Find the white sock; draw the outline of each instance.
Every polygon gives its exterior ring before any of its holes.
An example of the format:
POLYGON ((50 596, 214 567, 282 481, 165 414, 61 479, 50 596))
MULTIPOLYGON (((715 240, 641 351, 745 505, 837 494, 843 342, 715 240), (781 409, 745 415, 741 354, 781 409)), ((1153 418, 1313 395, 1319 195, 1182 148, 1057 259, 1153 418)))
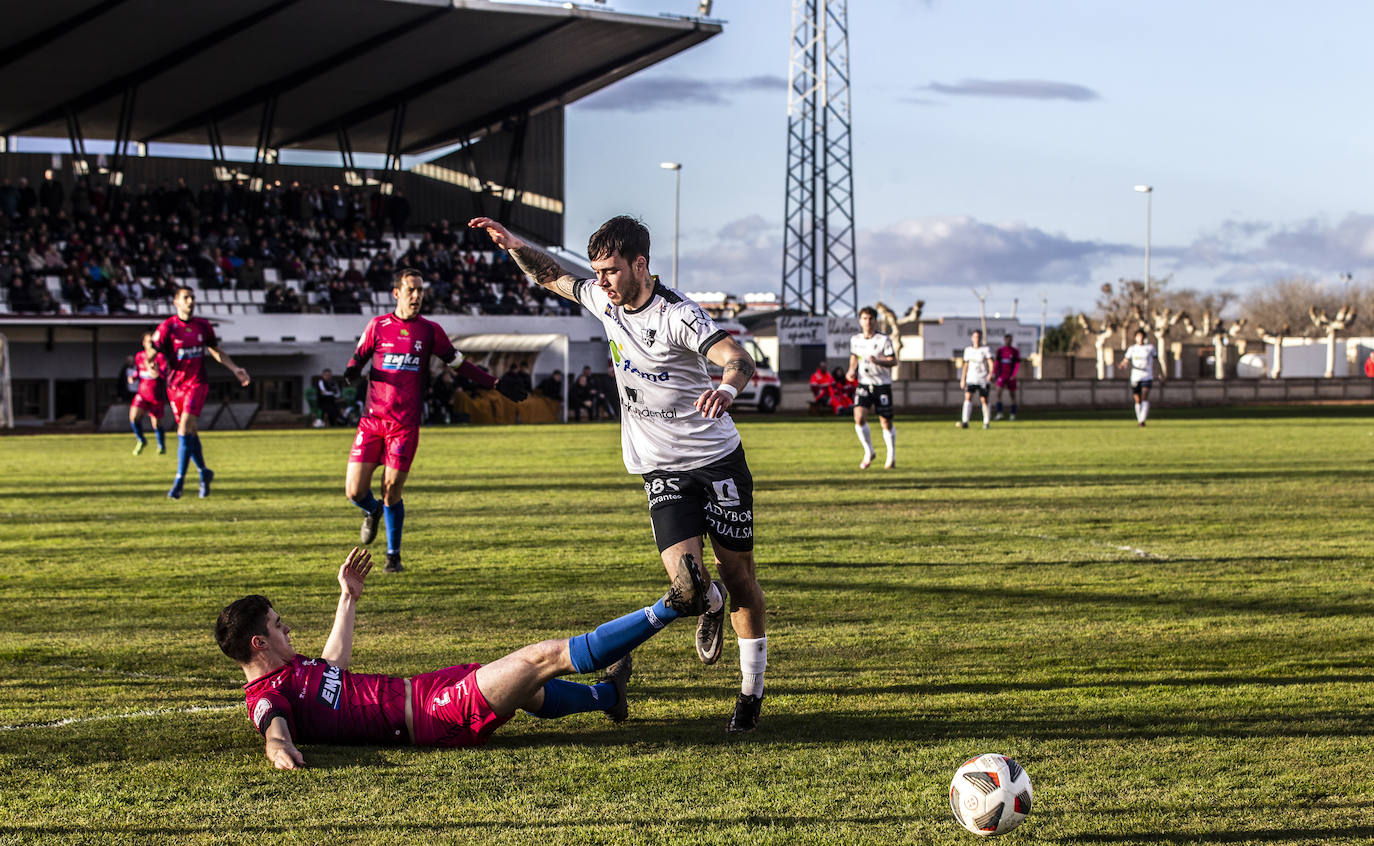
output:
POLYGON ((874 452, 871 437, 870 428, 868 423, 854 425, 859 440, 865 451, 865 455, 873 456, 874 452))
POLYGON ((1148 418, 1149 410, 1149 400, 1143 400, 1140 405, 1140 412, 1139 417, 1141 422, 1143 422, 1148 418))
POLYGON ((990 406, 985 401, 981 406, 984 425, 990 423, 990 406))
POLYGON ((724 595, 719 586, 713 581, 708 592, 708 611, 713 614, 719 611, 722 607, 724 603, 724 595))
POLYGON ((970 418, 972 405, 970 401, 966 399, 963 403, 962 408, 962 423, 968 423, 970 418))
POLYGON ((767 635, 756 639, 738 638, 742 678, 741 693, 762 698, 764 690, 764 675, 767 663, 767 635))
POLYGON ((895 457, 895 428, 891 428, 883 429, 883 439, 886 447, 887 459, 889 463, 893 461, 895 457))
POLYGON ((1141 402, 1136 402, 1134 406, 1135 415, 1138 422, 1142 421, 1141 412, 1141 402))

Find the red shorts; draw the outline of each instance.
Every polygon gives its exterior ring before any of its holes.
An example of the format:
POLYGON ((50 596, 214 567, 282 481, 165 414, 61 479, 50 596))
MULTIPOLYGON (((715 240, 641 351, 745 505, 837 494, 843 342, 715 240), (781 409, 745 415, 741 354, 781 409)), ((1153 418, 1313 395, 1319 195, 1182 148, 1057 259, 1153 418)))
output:
POLYGON ((377 418, 365 417, 360 421, 349 459, 349 463, 383 464, 403 472, 408 472, 416 454, 419 438, 419 428, 401 425, 377 418))
POLYGON ((140 395, 136 395, 131 402, 133 407, 147 411, 155 421, 160 420, 163 414, 164 405, 161 401, 147 399, 140 395))
POLYGON ((184 415, 200 416, 204 408, 208 393, 208 384, 202 383, 178 387, 168 386, 167 393, 174 415, 179 422, 184 415))
POLYGON ((483 745, 494 731, 514 715, 499 715, 494 712, 477 686, 474 673, 482 664, 465 664, 415 676, 411 678, 415 745, 449 747, 483 745))
POLYGON ((1015 393, 1017 389, 1017 381, 1015 377, 1003 377, 999 376, 996 381, 997 387, 1000 388, 1005 388, 1015 393))

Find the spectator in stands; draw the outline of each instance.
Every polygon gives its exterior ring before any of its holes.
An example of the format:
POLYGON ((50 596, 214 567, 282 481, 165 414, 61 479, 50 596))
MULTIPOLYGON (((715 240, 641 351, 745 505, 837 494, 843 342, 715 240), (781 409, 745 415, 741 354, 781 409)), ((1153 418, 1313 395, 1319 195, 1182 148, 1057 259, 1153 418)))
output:
POLYGON ((19 196, 18 189, 12 184, 10 179, 7 178, 0 182, 0 214, 7 218, 14 218, 18 216, 18 208, 19 196))
POLYGON ((561 369, 555 369, 551 375, 540 381, 536 389, 538 393, 548 398, 561 402, 563 398, 563 375, 561 369))
POLYGON ((49 215, 54 215, 60 212, 63 208, 65 192, 61 183, 53 179, 51 172, 47 172, 37 194, 39 202, 49 215))
POLYGON ((590 368, 584 368, 583 372, 579 375, 570 389, 569 406, 575 422, 580 422, 584 413, 589 421, 594 422, 599 419, 600 403, 599 394, 592 386, 589 379, 590 368))
POLYGON ((315 382, 316 398, 321 414, 320 419, 316 421, 316 426, 331 425, 343 425, 344 421, 338 407, 338 403, 341 397, 341 390, 330 369, 325 368, 315 382))
POLYGON ((36 193, 29 183, 27 178, 21 177, 18 181, 18 213, 21 218, 29 215, 30 211, 35 209, 38 205, 38 198, 36 193))
POLYGON ((452 370, 446 367, 441 370, 438 377, 430 381, 426 408, 427 422, 448 424, 452 422, 453 399, 455 391, 455 383, 452 370))
POLYGON ((388 210, 395 238, 405 238, 407 224, 410 218, 411 210, 410 204, 400 189, 394 191, 388 206, 388 210))

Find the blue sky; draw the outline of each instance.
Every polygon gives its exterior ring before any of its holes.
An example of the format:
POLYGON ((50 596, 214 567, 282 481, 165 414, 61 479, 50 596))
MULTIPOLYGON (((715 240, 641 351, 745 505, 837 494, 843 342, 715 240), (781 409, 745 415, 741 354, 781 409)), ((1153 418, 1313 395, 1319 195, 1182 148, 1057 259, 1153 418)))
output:
MULTIPOLYGON (((931 315, 977 313, 973 287, 990 288, 989 310, 1007 313, 1016 297, 1023 316, 1038 315, 1045 296, 1051 317, 1093 306, 1101 283, 1144 274, 1146 198, 1133 185, 1152 184, 1152 276, 1171 276, 1173 287, 1247 289, 1298 274, 1334 282, 1343 271, 1374 280, 1374 211, 1370 198, 1372 116, 1365 106, 1374 82, 1365 42, 1374 28, 1374 4, 1318 1, 1302 5, 1232 2, 1090 2, 1086 0, 852 0, 848 12, 860 304, 882 297, 900 312, 920 297, 931 315)), ((663 159, 683 162, 680 281, 686 290, 777 291, 780 285, 790 0, 715 0, 713 17, 726 21, 724 34, 568 108, 566 239, 575 250, 604 219, 623 212, 640 216, 654 232, 654 269, 667 276, 672 263, 673 174, 658 167, 663 159)), ((607 7, 622 12, 695 14, 697 0, 611 0, 607 7)))

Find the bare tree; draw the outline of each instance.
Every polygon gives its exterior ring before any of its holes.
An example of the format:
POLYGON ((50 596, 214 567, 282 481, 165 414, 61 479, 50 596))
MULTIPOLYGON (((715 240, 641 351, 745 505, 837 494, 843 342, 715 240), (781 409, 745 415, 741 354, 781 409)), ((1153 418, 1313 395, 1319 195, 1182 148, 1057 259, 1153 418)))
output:
POLYGON ((1353 307, 1347 302, 1332 318, 1325 310, 1319 310, 1314 306, 1310 306, 1308 314, 1313 325, 1326 334, 1327 348, 1325 378, 1332 378, 1334 374, 1335 348, 1335 336, 1338 331, 1343 331, 1351 327, 1357 318, 1353 307))
POLYGON ((1290 326, 1286 322, 1275 331, 1270 331, 1261 325, 1256 327, 1260 338, 1264 343, 1274 345, 1274 356, 1270 371, 1270 378, 1277 379, 1281 377, 1282 367, 1282 357, 1284 340, 1290 333, 1290 326))
MULTIPOLYGON (((1151 315, 1157 353, 1163 372, 1170 373, 1168 365, 1169 361, 1168 338, 1173 327, 1186 315, 1182 312, 1176 312, 1172 309, 1167 307, 1161 310, 1156 308, 1151 315)), ((1143 317, 1139 322, 1144 323, 1143 317)))
POLYGON ((1309 310, 1313 308, 1328 314, 1336 313, 1341 307, 1359 301, 1363 292, 1355 289, 1350 298, 1326 285, 1306 277, 1293 277, 1251 290, 1241 302, 1241 312, 1255 324, 1268 327, 1291 326, 1300 336, 1319 337, 1325 330, 1310 321, 1309 310))
POLYGON ((1085 314, 1080 313, 1077 317, 1079 324, 1086 333, 1093 336, 1096 355, 1096 373, 1098 381, 1107 379, 1106 372, 1105 347, 1108 340, 1121 324, 1110 318, 1104 320, 1100 328, 1094 329, 1085 314))
POLYGON ((891 339, 894 351, 894 357, 900 358, 902 339, 902 334, 898 317, 887 305, 880 301, 875 304, 875 308, 882 322, 883 330, 891 339))

